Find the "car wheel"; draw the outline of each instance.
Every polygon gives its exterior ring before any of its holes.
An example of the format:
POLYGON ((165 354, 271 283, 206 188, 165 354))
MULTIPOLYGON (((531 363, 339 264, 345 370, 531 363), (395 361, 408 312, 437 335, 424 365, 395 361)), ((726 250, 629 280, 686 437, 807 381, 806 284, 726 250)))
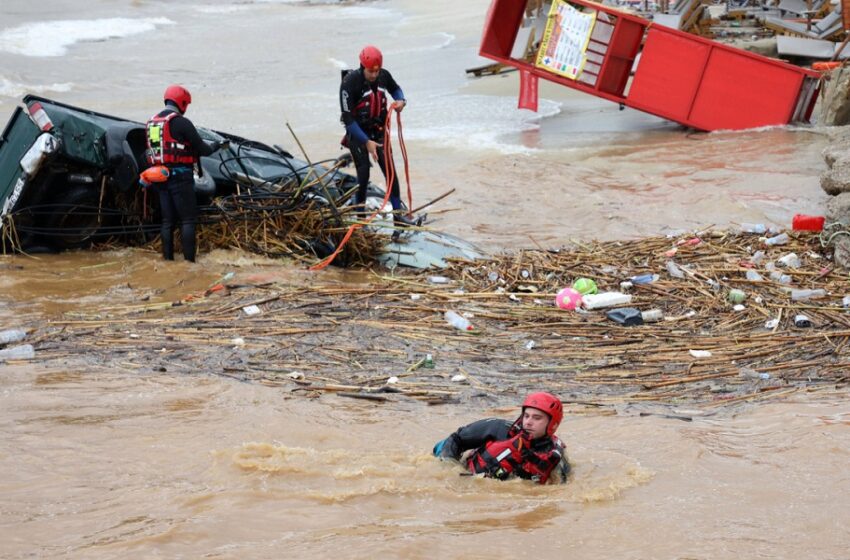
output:
POLYGON ((66 249, 86 247, 90 244, 93 236, 101 226, 98 220, 98 192, 91 186, 76 186, 70 188, 68 192, 53 201, 57 209, 49 216, 47 226, 50 231, 49 238, 59 247, 66 249))

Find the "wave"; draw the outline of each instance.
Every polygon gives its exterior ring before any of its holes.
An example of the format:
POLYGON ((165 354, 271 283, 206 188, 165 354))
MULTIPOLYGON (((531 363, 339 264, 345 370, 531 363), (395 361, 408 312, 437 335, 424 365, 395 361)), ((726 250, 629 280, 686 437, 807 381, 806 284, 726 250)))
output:
POLYGON ((540 98, 538 113, 533 114, 516 109, 516 97, 499 97, 480 95, 462 95, 458 96, 439 96, 421 101, 416 100, 417 111, 403 114, 410 119, 405 124, 405 139, 437 142, 444 147, 451 147, 475 151, 494 151, 504 154, 526 154, 538 152, 537 148, 527 146, 516 140, 516 135, 539 129, 541 120, 557 115, 562 111, 560 103, 540 98), (421 120, 422 116, 428 116, 426 120, 421 120))
POLYGON ((171 19, 161 17, 140 19, 120 18, 107 18, 91 20, 64 20, 30 23, 0 31, 0 51, 35 57, 56 57, 65 55, 69 47, 79 42, 97 42, 152 31, 158 26, 175 24, 171 19))
POLYGON ((26 84, 12 81, 0 76, 0 96, 19 98, 28 93, 67 92, 71 90, 74 85, 70 83, 57 83, 46 85, 38 85, 26 84))

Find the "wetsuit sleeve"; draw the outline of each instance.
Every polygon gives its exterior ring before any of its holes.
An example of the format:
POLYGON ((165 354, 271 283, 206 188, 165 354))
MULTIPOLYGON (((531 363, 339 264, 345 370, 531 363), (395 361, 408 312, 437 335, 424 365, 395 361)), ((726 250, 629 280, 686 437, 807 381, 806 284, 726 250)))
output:
POLYGON ((490 441, 506 439, 508 435, 510 425, 505 419, 491 418, 474 422, 460 428, 445 440, 437 455, 441 458, 459 460, 462 454, 466 451, 478 448, 490 441))
POLYGON ((184 142, 193 147, 197 155, 201 157, 210 155, 218 149, 218 142, 214 142, 212 146, 203 141, 192 122, 188 119, 182 116, 178 116, 173 119, 170 124, 172 134, 177 141, 184 142))
POLYGON ((401 88, 398 84, 394 79, 389 71, 382 70, 383 76, 383 84, 385 88, 390 94, 394 100, 406 100, 403 92, 401 88))

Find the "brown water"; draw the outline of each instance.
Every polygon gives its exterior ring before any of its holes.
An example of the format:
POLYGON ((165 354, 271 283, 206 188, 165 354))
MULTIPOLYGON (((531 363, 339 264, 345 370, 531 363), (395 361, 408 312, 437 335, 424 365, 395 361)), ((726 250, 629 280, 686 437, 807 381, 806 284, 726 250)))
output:
MULTIPOLYGON (((429 457, 432 444, 463 423, 499 411, 454 406, 428 407, 418 402, 375 405, 328 395, 311 401, 276 389, 204 375, 143 374, 133 368, 84 371, 58 366, 0 364, 0 558, 315 558, 550 557, 597 558, 848 558, 850 411, 845 392, 742 409, 736 415, 696 416, 692 424, 649 415, 580 416, 569 411, 560 431, 576 469, 570 485, 538 488, 522 482, 499 483, 458 476, 458 471, 429 457)), ((283 124, 290 121, 314 158, 335 157, 340 130, 335 109, 339 61, 352 62, 361 42, 378 42, 412 103, 403 115, 417 203, 456 187, 456 193, 432 209, 433 225, 496 250, 579 239, 627 237, 747 221, 786 225, 794 212, 822 213, 825 198, 816 184, 830 129, 787 129, 691 135, 666 122, 542 84, 542 120, 515 110, 515 75, 467 82, 462 70, 483 62, 474 55, 487 1, 369 2, 343 6, 213 1, 175 4, 143 1, 79 2, 3 0, 0 10, 0 112, 10 113, 21 87, 90 108, 141 120, 155 109, 164 81, 183 81, 196 94, 190 115, 198 123, 290 147, 283 124), (31 56, 2 51, 5 29, 40 21, 164 17, 176 22, 142 34, 74 43, 61 57, 31 56)), ((198 264, 168 263, 143 250, 0 258, 0 327, 36 327, 63 313, 168 302, 205 289, 230 270, 306 285, 313 274, 230 251, 201 255, 198 264)), ((57 32, 13 36, 33 49, 52 44, 57 32)), ((364 276, 328 270, 320 278, 362 283, 364 276)))
POLYGON ((794 402, 762 406, 735 417, 697 419, 692 423, 649 417, 568 417, 561 430, 576 469, 572 483, 538 488, 524 482, 502 483, 458 476, 457 469, 434 460, 427 452, 436 438, 488 411, 427 408, 418 402, 382 408, 330 396, 316 401, 289 398, 278 390, 199 375, 154 376, 112 371, 76 372, 7 367, 0 379, 2 437, 0 441, 0 532, 3 558, 57 557, 92 558, 235 558, 310 557, 379 558, 486 557, 514 550, 518 556, 608 558, 847 558, 850 480, 846 471, 850 446, 850 411, 845 402, 794 402))

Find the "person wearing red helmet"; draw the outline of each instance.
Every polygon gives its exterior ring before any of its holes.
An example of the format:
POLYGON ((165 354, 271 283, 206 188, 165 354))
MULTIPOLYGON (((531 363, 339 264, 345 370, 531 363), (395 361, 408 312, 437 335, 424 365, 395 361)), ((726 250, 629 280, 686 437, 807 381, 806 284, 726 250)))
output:
MULTIPOLYGON (((370 156, 378 164, 386 179, 387 173, 383 144, 384 138, 384 126, 388 112, 387 95, 391 96, 395 102, 391 106, 400 113, 406 105, 406 100, 401 89, 388 70, 383 67, 383 55, 379 49, 371 45, 363 48, 359 56, 360 65, 358 69, 345 73, 340 88, 341 120, 347 132, 341 143, 350 149, 358 180, 358 188, 355 198, 355 204, 361 205, 365 203, 371 169, 370 156)), ((399 181, 394 169, 394 163, 390 161, 394 177, 391 186, 390 201, 394 210, 400 210, 402 206, 399 191, 399 181)), ((395 222, 402 225, 409 225, 410 221, 397 212, 395 222)))
POLYGON ((555 395, 543 391, 529 394, 523 402, 520 417, 513 422, 496 418, 480 420, 460 428, 448 437, 434 445, 433 454, 442 459, 461 461, 472 474, 503 480, 517 477, 534 481, 541 484, 547 483, 557 468, 561 482, 566 482, 570 468, 564 445, 555 433, 563 418, 563 405, 555 395))
POLYGON ((201 157, 210 155, 222 146, 216 141, 209 145, 203 141, 193 123, 183 116, 192 100, 190 92, 182 86, 170 85, 163 94, 165 108, 150 119, 146 125, 147 152, 146 157, 149 165, 165 166, 169 169, 168 179, 162 183, 157 183, 162 217, 161 233, 163 257, 167 260, 173 260, 173 230, 177 221, 181 222, 181 241, 184 257, 188 261, 195 261, 197 206, 194 189, 194 169, 201 157))

